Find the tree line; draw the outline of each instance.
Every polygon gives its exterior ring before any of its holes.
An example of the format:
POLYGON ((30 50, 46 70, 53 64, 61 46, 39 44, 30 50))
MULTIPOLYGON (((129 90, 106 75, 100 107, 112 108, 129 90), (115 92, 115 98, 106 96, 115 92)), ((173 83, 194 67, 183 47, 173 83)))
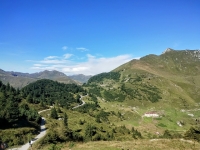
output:
POLYGON ((42 79, 28 85, 22 89, 21 90, 13 88, 8 82, 5 86, 0 80, 0 129, 7 128, 26 126, 28 125, 28 122, 34 122, 37 124, 39 123, 41 118, 36 109, 30 107, 30 104, 40 104, 44 106, 49 105, 55 104, 56 103, 60 105, 62 107, 69 108, 73 106, 73 104, 81 103, 80 102, 80 97, 79 93, 82 92, 82 93, 86 93, 86 91, 80 86, 73 84, 69 84, 59 83, 51 80, 43 79, 42 79))
POLYGON ((36 110, 32 108, 29 108, 28 104, 24 103, 20 103, 22 102, 22 98, 20 90, 18 88, 17 90, 11 86, 10 86, 9 82, 7 85, 5 85, 0 81, 0 122, 0 128, 4 128, 17 127, 23 126, 28 123, 27 122, 31 121, 37 123, 39 123, 40 117, 36 110), (22 122, 24 123, 21 123, 22 122))
POLYGON ((107 73, 101 73, 97 75, 93 76, 89 79, 87 83, 89 84, 93 82, 99 82, 103 80, 104 79, 111 79, 117 81, 118 81, 120 77, 120 73, 118 72, 109 72, 107 73))
POLYGON ((56 103, 56 102, 62 107, 70 108, 73 103, 79 103, 79 98, 78 93, 82 92, 85 93, 85 91, 82 87, 75 84, 67 84, 61 83, 54 81, 46 79, 42 79, 28 85, 22 89, 23 97, 30 103, 36 104, 41 103, 41 105, 52 105, 56 103))

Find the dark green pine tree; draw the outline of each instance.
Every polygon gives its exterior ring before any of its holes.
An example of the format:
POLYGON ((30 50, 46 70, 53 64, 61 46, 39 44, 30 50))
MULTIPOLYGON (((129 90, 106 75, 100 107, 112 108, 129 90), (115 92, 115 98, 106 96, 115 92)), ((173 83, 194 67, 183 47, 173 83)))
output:
POLYGON ((0 123, 1 121, 0 126, 1 129, 1 126, 6 126, 5 118, 6 110, 5 110, 7 102, 6 104, 6 95, 5 91, 2 92, 0 92, 0 123))
POLYGON ((33 101, 32 93, 31 95, 30 93, 27 97, 27 102, 32 103, 33 101))
POLYGON ((51 109, 51 116, 50 114, 51 118, 56 119, 58 118, 57 112, 55 107, 51 109))
POLYGON ((9 83, 7 83, 6 87, 6 91, 9 91, 10 89, 11 88, 9 83))
POLYGON ((68 127, 68 117, 66 113, 64 113, 64 121, 63 119, 64 123, 64 126, 68 127))
POLYGON ((92 124, 87 124, 85 131, 85 140, 88 141, 88 140, 92 140, 92 136, 96 134, 96 127, 91 125, 92 124))
POLYGON ((15 100, 13 95, 12 95, 6 100, 8 101, 6 107, 6 113, 5 117, 7 121, 8 120, 9 123, 12 123, 18 120, 19 115, 18 104, 16 100, 15 100))

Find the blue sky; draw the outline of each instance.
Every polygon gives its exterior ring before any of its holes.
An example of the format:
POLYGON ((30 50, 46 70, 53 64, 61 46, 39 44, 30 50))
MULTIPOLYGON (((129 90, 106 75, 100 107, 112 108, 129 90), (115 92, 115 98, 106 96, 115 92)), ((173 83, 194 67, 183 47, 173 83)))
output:
POLYGON ((118 66, 135 58, 139 58, 149 54, 154 54, 159 55, 168 47, 179 50, 182 49, 200 49, 200 0, 58 0, 0 0, 0 68, 7 71, 16 71, 33 73, 45 70, 57 70, 66 73, 67 75, 74 74, 89 74, 93 75, 98 73, 110 71, 118 66))

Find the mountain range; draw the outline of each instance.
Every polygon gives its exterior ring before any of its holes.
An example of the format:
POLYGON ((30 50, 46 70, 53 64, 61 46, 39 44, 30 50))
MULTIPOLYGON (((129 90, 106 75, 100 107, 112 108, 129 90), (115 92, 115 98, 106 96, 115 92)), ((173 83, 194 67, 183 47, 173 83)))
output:
POLYGON ((49 79, 63 83, 70 84, 68 83, 82 84, 82 82, 86 82, 90 76, 79 75, 76 75, 68 77, 68 76, 61 72, 55 70, 51 71, 46 70, 41 72, 34 73, 28 74, 30 73, 25 73, 10 71, 5 71, 1 69, 0 70, 0 80, 5 84, 10 83, 10 85, 16 88, 21 88, 27 85, 32 82, 36 81, 40 79, 49 79), (78 77, 80 76, 80 78, 78 77))

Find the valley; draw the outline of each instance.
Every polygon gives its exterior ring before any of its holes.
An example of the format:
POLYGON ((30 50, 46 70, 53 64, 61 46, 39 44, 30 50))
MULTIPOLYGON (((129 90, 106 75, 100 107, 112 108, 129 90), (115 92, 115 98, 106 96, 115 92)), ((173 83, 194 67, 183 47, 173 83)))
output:
MULTIPOLYGON (((151 149, 156 147, 156 149, 200 149, 200 85, 200 51, 196 50, 178 50, 168 49, 160 55, 148 55, 137 60, 135 59, 118 67, 110 72, 98 74, 90 77, 86 83, 79 84, 75 81, 65 82, 60 83, 51 72, 45 71, 47 75, 41 75, 36 79, 31 75, 16 73, 12 80, 17 76, 22 79, 31 77, 34 81, 21 85, 20 88, 15 90, 8 79, 5 86, 2 81, 0 91, 0 116, 1 122, 8 123, 0 128, 0 135, 7 134, 12 136, 12 130, 17 128, 18 134, 23 137, 23 141, 14 141, 14 137, 5 136, 1 136, 0 140, 7 143, 10 147, 25 144, 30 138, 34 138, 39 130, 37 121, 36 126, 30 126, 31 121, 29 113, 25 111, 26 108, 35 115, 36 121, 45 116, 46 122, 47 133, 44 137, 33 144, 33 149, 56 149, 60 150, 71 149, 151 149), (9 118, 12 114, 8 115, 7 108, 12 112, 12 108, 16 109, 14 121, 9 118), (54 106, 49 110, 42 112, 38 117, 36 112, 54 106), (14 96, 16 104, 15 107, 11 105, 14 96), (28 123, 23 125, 23 120, 28 123)), ((17 78, 17 82, 21 82, 17 78)))

